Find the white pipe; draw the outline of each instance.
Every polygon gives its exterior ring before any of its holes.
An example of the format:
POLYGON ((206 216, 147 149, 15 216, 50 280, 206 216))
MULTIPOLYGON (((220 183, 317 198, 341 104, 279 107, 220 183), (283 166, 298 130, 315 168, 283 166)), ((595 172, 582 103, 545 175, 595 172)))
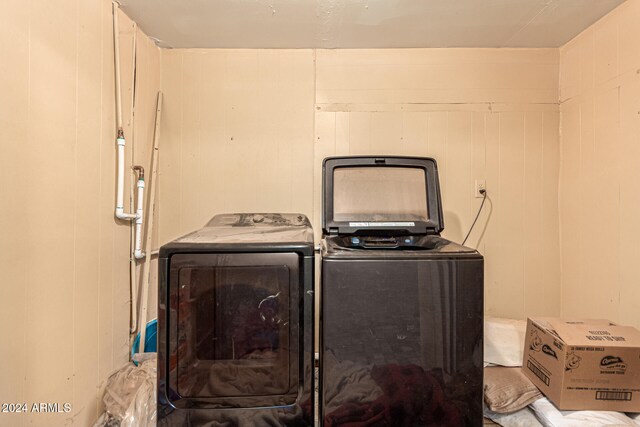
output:
POLYGON ((139 260, 143 258, 145 254, 142 250, 142 236, 143 216, 144 194, 145 183, 142 175, 141 174, 137 182, 137 205, 135 225, 135 244, 134 255, 135 259, 139 260))
POLYGON ((121 99, 121 90, 120 92, 121 84, 120 80, 119 41, 118 9, 118 4, 114 2, 112 3, 113 23, 114 51, 115 80, 116 92, 116 123, 118 132, 122 132, 122 122, 121 99))
MULTIPOLYGON (((130 310, 131 308, 130 317, 131 315, 130 326, 130 333, 134 335, 137 331, 137 321, 138 281, 138 273, 136 260, 132 257, 130 260, 130 279, 131 305, 130 310)), ((132 231, 131 236, 131 241, 134 241, 134 236, 132 231)))
POLYGON ((117 195, 115 213, 116 218, 124 220, 132 220, 136 218, 135 214, 124 213, 124 171, 125 139, 122 124, 121 85, 120 72, 120 61, 118 11, 116 4, 112 2, 113 22, 114 54, 115 89, 117 136, 116 140, 117 146, 117 195))
MULTIPOLYGON (((125 148, 126 142, 123 129, 122 116, 121 83, 118 11, 119 7, 117 3, 113 1, 112 6, 113 28, 114 58, 115 88, 116 120, 117 135, 116 139, 117 147, 117 189, 115 213, 115 217, 121 220, 135 221, 135 232, 132 238, 135 242, 130 263, 131 305, 131 320, 130 331, 134 334, 138 327, 137 316, 137 295, 138 294, 136 260, 145 257, 141 247, 142 241, 143 209, 144 201, 144 173, 142 167, 134 167, 139 173, 139 178, 137 182, 137 209, 135 213, 128 213, 124 211, 124 182, 125 160, 125 148)), ((134 24, 132 59, 133 66, 132 75, 135 76, 136 34, 137 28, 134 24)), ((133 130, 134 89, 132 91, 131 111, 132 119, 130 124, 133 130)), ((135 86, 135 80, 132 76, 132 83, 135 86)))
POLYGON ((135 129, 134 123, 135 105, 136 81, 137 50, 137 46, 136 42, 137 34, 137 23, 133 22, 133 29, 132 40, 131 77, 132 87, 130 101, 130 119, 131 133, 133 136, 135 129))
POLYGON ((116 141, 117 143, 117 195, 115 213, 116 218, 124 220, 131 220, 136 219, 136 214, 124 213, 124 173, 125 141, 124 136, 119 136, 116 141))

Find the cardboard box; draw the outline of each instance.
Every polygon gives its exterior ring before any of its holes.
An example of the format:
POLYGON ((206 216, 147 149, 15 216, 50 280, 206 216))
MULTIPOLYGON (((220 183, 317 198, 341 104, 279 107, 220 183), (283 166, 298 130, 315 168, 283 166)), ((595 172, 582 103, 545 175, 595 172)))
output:
POLYGON ((586 320, 566 321, 556 318, 528 318, 523 359, 523 372, 560 410, 607 410, 629 412, 640 412, 640 331, 632 327, 620 326, 606 320, 586 320))

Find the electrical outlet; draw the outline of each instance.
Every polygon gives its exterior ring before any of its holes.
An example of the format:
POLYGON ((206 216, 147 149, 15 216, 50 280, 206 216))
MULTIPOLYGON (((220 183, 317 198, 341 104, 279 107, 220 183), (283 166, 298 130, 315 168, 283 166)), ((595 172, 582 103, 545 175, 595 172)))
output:
POLYGON ((476 179, 475 182, 474 192, 475 198, 483 198, 484 196, 485 195, 481 192, 484 190, 486 191, 486 181, 483 179, 476 179))

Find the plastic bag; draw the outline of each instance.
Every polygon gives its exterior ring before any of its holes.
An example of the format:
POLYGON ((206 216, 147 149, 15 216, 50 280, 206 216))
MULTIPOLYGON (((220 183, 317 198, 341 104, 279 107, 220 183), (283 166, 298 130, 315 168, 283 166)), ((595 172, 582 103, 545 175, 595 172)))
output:
POLYGON ((156 382, 157 356, 149 357, 146 353, 145 358, 139 366, 129 363, 108 377, 103 399, 105 406, 105 414, 99 418, 93 427, 156 427, 156 382))

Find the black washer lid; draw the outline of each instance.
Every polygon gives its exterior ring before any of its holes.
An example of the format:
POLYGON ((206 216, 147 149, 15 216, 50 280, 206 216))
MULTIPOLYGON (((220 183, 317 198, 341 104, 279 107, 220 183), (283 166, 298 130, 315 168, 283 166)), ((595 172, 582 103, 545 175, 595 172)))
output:
POLYGON ((444 227, 436 160, 431 158, 388 156, 350 156, 348 157, 330 157, 323 160, 323 214, 322 225, 324 234, 439 234, 444 227))

